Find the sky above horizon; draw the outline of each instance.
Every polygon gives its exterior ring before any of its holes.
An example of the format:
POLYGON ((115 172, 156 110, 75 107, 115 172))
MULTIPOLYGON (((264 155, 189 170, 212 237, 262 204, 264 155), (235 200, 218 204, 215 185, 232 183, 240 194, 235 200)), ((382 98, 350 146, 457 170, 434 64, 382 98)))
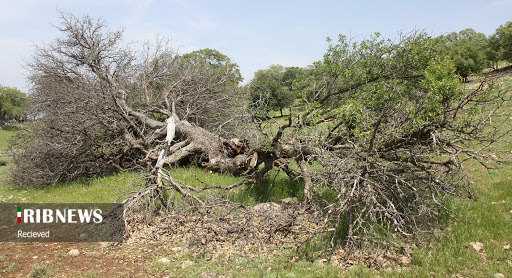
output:
POLYGON ((125 28, 124 41, 139 43, 153 39, 157 36, 170 38, 173 46, 183 53, 205 48, 216 49, 230 57, 233 62, 237 63, 246 82, 253 77, 254 72, 274 64, 303 67, 321 59, 327 48, 326 37, 336 38, 340 33, 356 39, 367 37, 377 31, 384 37, 394 39, 401 32, 424 30, 434 36, 470 28, 488 35, 493 34, 496 28, 512 19, 512 0, 444 0, 418 1, 414 0, 372 1, 367 0, 351 1, 284 1, 274 0, 244 1, 128 0, 0 0, 0 85, 17 88, 25 92, 29 91, 24 65, 30 60, 34 46, 52 42, 60 33, 54 26, 59 24, 59 11, 72 13, 76 16, 88 15, 103 19, 112 29, 125 28))

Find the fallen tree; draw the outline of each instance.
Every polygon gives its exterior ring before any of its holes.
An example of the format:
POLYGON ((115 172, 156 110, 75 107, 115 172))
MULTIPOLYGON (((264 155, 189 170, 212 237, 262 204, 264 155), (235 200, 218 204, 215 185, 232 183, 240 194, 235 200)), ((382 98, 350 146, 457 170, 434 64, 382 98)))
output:
POLYGON ((290 115, 287 120, 265 120, 247 111, 248 99, 238 85, 240 78, 236 65, 223 55, 210 50, 180 56, 164 42, 158 41, 153 45, 146 44, 139 52, 121 45, 122 31, 110 31, 104 24, 89 17, 79 18, 64 13, 60 30, 64 35, 52 44, 38 47, 29 66, 34 87, 33 112, 38 118, 18 143, 14 176, 18 183, 39 186, 85 176, 93 176, 129 169, 137 169, 146 172, 146 181, 138 192, 125 201, 128 209, 164 207, 171 210, 175 203, 174 192, 180 195, 180 202, 202 213, 213 213, 211 209, 227 200, 201 198, 198 193, 208 191, 231 190, 249 183, 260 184, 272 169, 283 171, 291 178, 304 181, 303 208, 315 209, 331 227, 322 231, 330 234, 329 250, 341 242, 358 246, 366 242, 382 242, 390 232, 408 237, 433 228, 432 224, 449 210, 444 200, 448 195, 470 194, 469 183, 462 163, 474 158, 483 164, 498 157, 489 153, 491 146, 509 132, 503 125, 509 117, 502 108, 508 100, 505 93, 486 81, 470 91, 461 88, 453 63, 435 40, 422 33, 406 34, 396 42, 374 36, 357 44, 340 35, 339 41, 331 44, 323 60, 315 63, 294 81, 300 90, 304 109, 290 115), (196 188, 174 179, 167 166, 177 164, 197 164, 214 171, 235 173, 247 177, 240 182, 228 186, 208 185, 196 188))
POLYGON ((88 17, 80 19, 63 13, 61 30, 64 35, 52 44, 38 47, 29 66, 34 91, 32 113, 39 118, 19 142, 19 149, 24 151, 15 155, 17 167, 14 175, 18 183, 40 186, 83 176, 92 176, 131 168, 147 170, 153 167, 165 142, 167 119, 173 117, 177 136, 165 164, 173 164, 192 159, 221 171, 234 171, 245 164, 245 160, 236 157, 246 152, 246 142, 239 140, 228 140, 221 136, 234 136, 243 134, 240 123, 243 119, 244 96, 238 88, 240 77, 237 66, 220 53, 218 64, 213 65, 199 54, 179 55, 163 41, 158 41, 152 46, 147 43, 139 53, 120 44, 123 32, 108 30, 104 23, 88 17))

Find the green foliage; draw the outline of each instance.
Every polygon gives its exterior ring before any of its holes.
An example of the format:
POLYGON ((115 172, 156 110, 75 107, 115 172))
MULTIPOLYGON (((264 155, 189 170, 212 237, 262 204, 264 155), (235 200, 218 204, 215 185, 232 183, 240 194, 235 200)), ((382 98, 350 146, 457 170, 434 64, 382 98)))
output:
POLYGON ((296 95, 293 92, 293 82, 300 72, 300 68, 285 68, 280 65, 271 65, 268 69, 256 71, 254 78, 251 81, 248 87, 253 105, 261 110, 268 115, 271 110, 278 110, 282 113, 284 108, 290 107, 296 95))
POLYGON ((183 60, 192 63, 204 62, 211 66, 221 75, 228 73, 227 75, 230 79, 230 84, 237 86, 243 79, 240 72, 239 67, 236 63, 233 63, 229 57, 214 49, 210 49, 206 48, 188 53, 182 56, 183 60))
POLYGON ((499 59, 506 60, 509 62, 512 62, 512 20, 502 25, 498 28, 493 36, 495 36, 495 41, 493 47, 495 49, 499 47, 498 54, 499 59))
POLYGON ((426 91, 426 97, 415 101, 423 101, 425 106, 425 111, 419 111, 415 110, 411 111, 416 120, 416 127, 437 118, 456 100, 461 96, 460 83, 457 78, 455 64, 450 59, 433 60, 429 62, 429 66, 425 69, 424 78, 419 84, 425 93, 426 91))
POLYGON ((386 39, 381 39, 378 33, 358 43, 349 41, 345 36, 340 36, 337 44, 330 44, 323 61, 315 64, 313 71, 316 76, 310 79, 318 87, 325 86, 324 93, 330 101, 326 97, 315 99, 321 108, 315 112, 318 118, 337 117, 348 132, 362 139, 368 137, 375 121, 383 111, 387 111, 391 114, 396 113, 408 112, 414 120, 402 123, 411 125, 405 130, 412 130, 425 122, 440 115, 442 109, 448 105, 459 93, 458 88, 459 84, 453 62, 444 56, 444 51, 436 41, 421 33, 408 37, 398 44, 386 39), (327 80, 324 85, 319 81, 323 79, 327 80))
POLYGON ((456 65, 458 73, 465 81, 471 73, 478 73, 482 71, 487 64, 487 55, 493 56, 490 54, 486 53, 487 39, 485 35, 481 33, 477 33, 474 29, 466 29, 456 33, 450 33, 445 37, 445 41, 448 47, 450 54, 456 65))
POLYGON ((0 85, 0 124, 4 124, 8 121, 13 120, 20 120, 23 118, 25 110, 28 104, 28 99, 26 95, 20 91, 14 88, 5 87, 0 85))
POLYGON ((489 66, 493 68, 494 69, 498 69, 500 59, 500 51, 501 47, 499 39, 497 35, 493 34, 488 38, 487 45, 485 48, 485 51, 486 57, 488 61, 489 66))

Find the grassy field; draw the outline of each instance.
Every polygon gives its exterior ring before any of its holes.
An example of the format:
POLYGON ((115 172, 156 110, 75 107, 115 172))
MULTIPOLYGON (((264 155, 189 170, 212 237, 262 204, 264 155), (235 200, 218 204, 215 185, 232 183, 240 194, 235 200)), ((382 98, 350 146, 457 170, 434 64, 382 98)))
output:
MULTIPOLYGON (((453 198, 450 207, 456 214, 456 220, 448 219, 428 241, 418 243, 412 254, 412 263, 405 267, 396 266, 379 270, 362 266, 356 266, 343 270, 322 262, 302 260, 290 262, 291 250, 280 250, 277 246, 273 256, 258 256, 251 258, 236 256, 211 258, 207 255, 197 256, 175 252, 163 242, 160 246, 122 247, 111 249, 99 249, 98 244, 80 245, 66 244, 58 245, 59 255, 51 256, 48 245, 0 243, 0 278, 19 275, 34 277, 42 273, 48 277, 54 276, 63 277, 103 277, 108 273, 118 277, 131 277, 138 273, 144 276, 211 277, 223 276, 234 277, 430 277, 492 277, 500 272, 506 277, 512 277, 512 184, 512 161, 508 160, 489 171, 473 161, 465 165, 473 180, 475 200, 453 198), (90 264, 84 254, 86 270, 77 264, 75 270, 66 270, 66 263, 74 264, 63 253, 76 245, 94 255, 90 264), (127 270, 111 270, 105 263, 123 264, 131 259, 135 266, 127 270), (20 253, 32 250, 43 255, 23 257, 20 253), (483 248, 478 254, 472 246, 472 242, 483 243, 483 248), (163 257, 171 259, 171 263, 164 265, 156 261, 163 257), (17 257, 19 261, 12 262, 8 257, 17 257), (191 266, 185 266, 185 262, 192 262, 191 266)), ((7 141, 15 134, 13 129, 0 130, 0 160, 8 163, 0 168, 0 202, 116 202, 135 188, 129 185, 137 183, 139 174, 128 172, 100 178, 63 183, 41 189, 27 188, 12 186, 9 181, 10 158, 7 154, 7 141)), ((233 200, 250 204, 292 196, 301 197, 301 183, 286 183, 282 175, 275 173, 268 181, 268 186, 257 188, 248 186, 229 196, 233 200)), ((194 184, 200 181, 217 184, 230 184, 237 181, 237 177, 206 172, 198 168, 179 168, 173 170, 173 175, 187 184, 194 184)), ((506 159, 512 157, 512 136, 497 147, 506 159)), ((512 82, 509 75, 505 81, 510 88, 512 82)))

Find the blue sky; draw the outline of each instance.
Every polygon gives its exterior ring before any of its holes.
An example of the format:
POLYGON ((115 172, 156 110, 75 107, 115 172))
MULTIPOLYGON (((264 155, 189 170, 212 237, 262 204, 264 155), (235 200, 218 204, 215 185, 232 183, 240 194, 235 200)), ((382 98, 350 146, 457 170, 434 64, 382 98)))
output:
POLYGON ((268 1, 264 0, 252 1, 194 1, 176 0, 170 1, 146 0, 0 0, 0 85, 16 87, 26 92, 29 90, 23 66, 30 58, 34 45, 52 41, 59 33, 52 25, 58 24, 58 10, 81 15, 87 14, 104 19, 113 28, 125 27, 125 42, 140 42, 153 39, 157 35, 170 38, 174 47, 186 52, 203 48, 214 48, 229 56, 233 61, 239 64, 242 74, 247 81, 253 77, 253 73, 272 64, 280 64, 286 66, 305 66, 321 58, 326 49, 326 37, 336 38, 339 33, 356 38, 364 38, 377 31, 387 38, 395 38, 400 31, 406 32, 418 29, 424 30, 433 35, 439 35, 468 28, 472 28, 487 35, 492 34, 498 26, 512 20, 512 0, 445 0, 371 1, 367 0, 337 1, 268 1))

